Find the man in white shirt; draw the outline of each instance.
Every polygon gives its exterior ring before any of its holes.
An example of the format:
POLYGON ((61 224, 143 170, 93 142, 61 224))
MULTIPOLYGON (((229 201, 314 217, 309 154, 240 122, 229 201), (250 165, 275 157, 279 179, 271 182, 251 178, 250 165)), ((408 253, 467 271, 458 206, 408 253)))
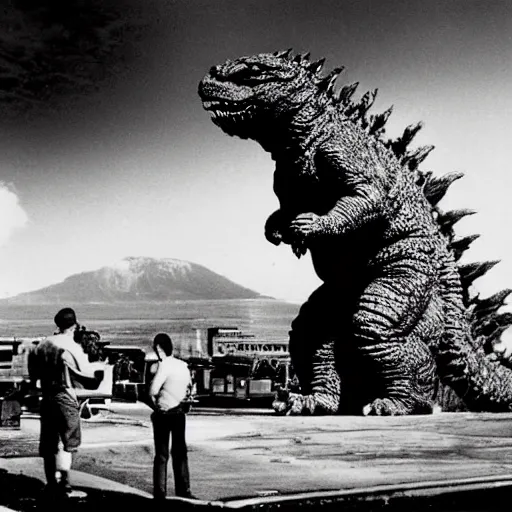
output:
POLYGON ((31 381, 34 385, 39 381, 42 394, 40 410, 40 435, 39 452, 44 461, 44 467, 49 491, 53 495, 68 494, 72 491, 69 482, 69 473, 72 461, 72 453, 76 452, 81 443, 80 412, 75 387, 82 387, 85 379, 87 386, 93 388, 98 386, 102 378, 101 364, 90 363, 80 344, 74 340, 74 334, 79 328, 75 313, 71 308, 64 308, 58 312, 54 319, 58 329, 57 333, 44 339, 29 355, 29 372, 31 381), (82 384, 77 380, 82 378, 82 384))
POLYGON ((190 488, 187 447, 185 438, 186 416, 182 403, 190 392, 192 384, 190 372, 186 363, 173 357, 173 345, 170 337, 164 333, 159 333, 154 337, 153 347, 158 356, 160 361, 157 371, 149 389, 150 405, 154 411, 151 416, 153 425, 155 452, 153 471, 154 497, 157 501, 164 501, 167 494, 167 470, 169 455, 169 442, 172 433, 172 446, 171 453, 176 495, 182 497, 193 498, 190 488))

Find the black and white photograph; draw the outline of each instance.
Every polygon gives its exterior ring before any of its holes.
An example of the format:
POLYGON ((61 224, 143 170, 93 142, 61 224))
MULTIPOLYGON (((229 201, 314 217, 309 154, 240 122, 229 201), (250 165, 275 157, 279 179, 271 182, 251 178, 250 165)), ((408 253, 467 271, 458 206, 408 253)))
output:
POLYGON ((485 512, 507 511, 512 490, 512 292, 512 162, 510 155, 512 107, 512 2, 502 0, 0 0, 0 512, 150 510, 485 512))

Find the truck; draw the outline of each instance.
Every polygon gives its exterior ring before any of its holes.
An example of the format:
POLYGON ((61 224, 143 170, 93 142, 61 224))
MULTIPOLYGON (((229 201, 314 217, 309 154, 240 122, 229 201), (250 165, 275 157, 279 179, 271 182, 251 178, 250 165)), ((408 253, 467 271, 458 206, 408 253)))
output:
POLYGON ((25 348, 28 347, 32 340, 14 337, 12 338, 2 337, 0 340, 0 427, 7 428, 20 428, 21 408, 20 396, 28 380, 27 355, 25 348))
POLYGON ((287 340, 277 338, 261 337, 245 333, 237 327, 212 327, 207 329, 207 355, 202 357, 189 357, 188 362, 195 385, 196 401, 203 405, 251 404, 269 406, 273 400, 276 392, 280 389, 289 387, 293 377, 287 340))

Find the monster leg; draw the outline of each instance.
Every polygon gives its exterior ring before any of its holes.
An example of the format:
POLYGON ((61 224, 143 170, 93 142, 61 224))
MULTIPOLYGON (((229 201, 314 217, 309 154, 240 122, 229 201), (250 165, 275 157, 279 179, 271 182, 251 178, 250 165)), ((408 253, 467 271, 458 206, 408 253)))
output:
POLYGON ((423 257, 409 258, 394 258, 390 263, 381 266, 379 274, 365 290, 359 300, 358 309, 353 318, 353 325, 356 344, 359 351, 373 373, 377 375, 379 384, 374 400, 363 408, 363 413, 371 415, 394 415, 431 413, 433 406, 432 400, 435 370, 435 362, 427 343, 431 344, 431 339, 439 336, 439 326, 443 324, 442 307, 437 289, 436 274, 431 259, 423 257))
MULTIPOLYGON (((337 412, 340 400, 340 378, 335 363, 335 345, 339 337, 339 333, 343 331, 343 316, 336 310, 333 290, 326 285, 321 285, 301 308, 298 316, 292 323, 289 348, 293 366, 301 387, 301 394, 292 393, 275 402, 273 407, 279 411, 294 414, 332 414, 337 412)), ((348 328, 349 314, 344 325, 348 328)))

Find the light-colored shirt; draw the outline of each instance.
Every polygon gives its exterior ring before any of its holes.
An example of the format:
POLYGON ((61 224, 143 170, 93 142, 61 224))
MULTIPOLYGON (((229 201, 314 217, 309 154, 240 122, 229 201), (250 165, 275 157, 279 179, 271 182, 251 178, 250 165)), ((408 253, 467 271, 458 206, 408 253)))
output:
POLYGON ((157 410, 164 412, 177 406, 186 398, 191 382, 191 375, 187 363, 172 356, 168 356, 159 363, 157 371, 150 386, 149 395, 157 410))
POLYGON ((95 371, 98 369, 98 365, 89 362, 88 356, 85 353, 81 345, 73 340, 73 332, 68 332, 47 337, 44 341, 51 343, 64 350, 63 358, 66 363, 73 367, 75 367, 82 373, 93 376, 95 371))
POLYGON ((89 362, 88 357, 83 350, 82 346, 74 341, 72 331, 47 337, 35 347, 29 357, 29 370, 30 376, 33 381, 39 380, 43 391, 57 387, 69 387, 64 373, 64 368, 61 363, 61 360, 85 375, 92 377, 94 376, 94 372, 100 369, 98 364, 89 362))

